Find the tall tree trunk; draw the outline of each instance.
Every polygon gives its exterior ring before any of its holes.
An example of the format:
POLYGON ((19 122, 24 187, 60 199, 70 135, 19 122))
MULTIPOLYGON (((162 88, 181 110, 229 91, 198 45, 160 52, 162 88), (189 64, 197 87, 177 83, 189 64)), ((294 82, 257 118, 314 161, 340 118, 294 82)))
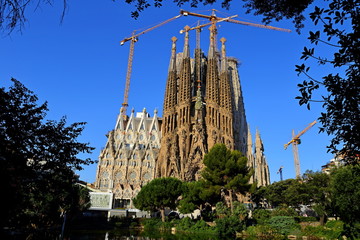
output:
POLYGON ((160 210, 162 222, 165 222, 165 210, 166 209, 162 208, 160 210))
POLYGON ((325 214, 322 214, 320 217, 319 222, 320 220, 320 225, 323 226, 325 225, 327 218, 325 214))
POLYGON ((234 212, 233 207, 233 202, 232 189, 229 190, 230 204, 231 214, 235 213, 234 212))

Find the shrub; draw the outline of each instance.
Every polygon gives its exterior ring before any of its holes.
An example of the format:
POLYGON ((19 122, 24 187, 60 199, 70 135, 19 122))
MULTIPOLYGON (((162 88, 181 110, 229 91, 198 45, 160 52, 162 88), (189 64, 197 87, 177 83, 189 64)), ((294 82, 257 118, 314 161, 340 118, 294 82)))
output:
POLYGON ((180 231, 196 233, 202 233, 206 232, 207 233, 215 233, 214 229, 208 225, 205 221, 201 220, 193 220, 188 217, 186 217, 176 222, 176 229, 180 231))
POLYGON ((272 228, 276 229, 277 232, 283 235, 287 235, 295 231, 296 230, 300 229, 300 225, 296 223, 293 217, 285 216, 274 216, 269 219, 268 223, 272 228))
POLYGON ((316 222, 319 220, 315 217, 309 217, 299 216, 294 218, 296 222, 316 222))
POLYGON ((284 206, 279 206, 281 207, 278 207, 271 212, 271 216, 291 216, 293 217, 298 216, 298 213, 292 208, 284 206))
POLYGON ((156 218, 153 218, 149 219, 144 219, 142 222, 145 231, 153 229, 168 230, 173 226, 173 223, 171 222, 162 222, 161 219, 156 218))
POLYGON ((264 224, 269 220, 271 216, 271 212, 269 210, 263 209, 255 209, 252 214, 252 218, 256 221, 257 224, 264 224))
POLYGON ((231 237, 236 235, 236 232, 240 232, 244 229, 245 225, 245 222, 240 220, 238 216, 225 216, 225 217, 217 219, 215 222, 216 222, 216 233, 221 237, 231 237))
POLYGON ((277 231, 273 228, 268 225, 257 225, 255 226, 251 226, 247 228, 246 233, 249 236, 245 238, 248 239, 263 239, 265 240, 270 239, 268 240, 284 239, 285 237, 277 233, 277 231))
POLYGON ((317 226, 315 227, 311 226, 307 226, 303 231, 303 235, 305 235, 314 238, 337 239, 341 237, 343 230, 343 223, 340 221, 330 221, 324 226, 317 226))
POLYGON ((178 230, 183 231, 187 231, 194 225, 194 221, 188 217, 184 217, 186 218, 182 218, 181 220, 177 221, 176 228, 178 230))

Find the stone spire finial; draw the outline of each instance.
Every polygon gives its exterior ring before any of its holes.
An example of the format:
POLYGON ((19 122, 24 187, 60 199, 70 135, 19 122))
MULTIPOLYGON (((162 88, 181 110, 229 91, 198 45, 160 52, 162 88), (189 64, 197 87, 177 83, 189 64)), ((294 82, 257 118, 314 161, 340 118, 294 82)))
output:
POLYGON ((217 25, 213 24, 209 27, 210 33, 210 44, 208 53, 208 57, 210 58, 214 58, 215 56, 215 47, 216 31, 217 31, 216 26, 217 25))
POLYGON ((221 56, 221 72, 225 72, 227 68, 226 67, 227 63, 226 60, 227 62, 226 53, 226 49, 225 44, 226 40, 223 36, 220 40, 221 44, 222 42, 221 51, 222 55, 221 56))
POLYGON ((185 58, 190 57, 189 42, 189 31, 190 27, 188 25, 184 27, 185 33, 184 47, 183 54, 183 58, 185 58))
POLYGON ((171 71, 175 71, 176 69, 176 43, 177 39, 174 35, 171 39, 172 43, 171 57, 169 67, 169 72, 171 71))
POLYGON ((256 149, 258 149, 262 151, 264 151, 263 146, 262 140, 260 134, 259 130, 257 128, 256 130, 256 134, 255 145, 256 149))

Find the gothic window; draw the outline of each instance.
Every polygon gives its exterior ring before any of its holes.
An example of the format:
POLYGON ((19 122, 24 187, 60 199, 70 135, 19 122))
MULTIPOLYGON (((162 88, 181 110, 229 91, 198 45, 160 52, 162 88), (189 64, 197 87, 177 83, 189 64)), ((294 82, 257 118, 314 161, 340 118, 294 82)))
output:
POLYGON ((134 180, 135 179, 137 175, 136 176, 136 172, 132 172, 129 174, 129 178, 132 180, 134 180))
POLYGON ((116 137, 116 139, 120 139, 120 134, 117 134, 116 137))
POLYGON ((119 157, 121 159, 125 158, 124 157, 123 153, 121 153, 119 157))
POLYGON ((145 128, 144 129, 144 124, 141 124, 140 129, 140 130, 144 130, 145 128))
POLYGON ((133 154, 133 159, 137 159, 137 154, 133 154))
POLYGON ((120 171, 118 171, 115 176, 116 180, 118 180, 122 178, 122 172, 120 171))
POLYGON ((154 141, 156 137, 153 135, 152 135, 150 139, 153 141, 154 141))
POLYGON ((144 138, 145 137, 141 134, 139 137, 140 140, 143 140, 144 138))
POLYGON ((146 159, 149 160, 150 160, 150 154, 148 154, 147 156, 146 154, 146 159))
POLYGON ((131 130, 133 129, 132 124, 131 122, 128 129, 131 130))
POLYGON ((131 140, 132 136, 129 134, 127 137, 128 140, 131 140))
POLYGON ((146 172, 143 176, 144 180, 149 180, 151 177, 150 173, 148 172, 146 172))
POLYGON ((110 156, 110 154, 108 152, 106 155, 106 158, 109 158, 110 156))

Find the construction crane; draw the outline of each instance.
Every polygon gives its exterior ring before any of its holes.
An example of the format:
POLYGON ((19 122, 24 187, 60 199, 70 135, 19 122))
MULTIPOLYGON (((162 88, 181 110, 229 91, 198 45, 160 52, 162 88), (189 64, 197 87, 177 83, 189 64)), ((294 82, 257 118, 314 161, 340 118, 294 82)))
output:
POLYGON ((306 128, 296 135, 294 129, 292 133, 292 138, 288 143, 284 144, 284 149, 286 150, 289 145, 292 144, 293 154, 294 158, 294 162, 296 174, 296 178, 300 178, 301 177, 300 164, 298 149, 298 146, 301 142, 300 137, 306 132, 313 126, 318 122, 315 120, 306 127, 306 128))
POLYGON ((253 23, 241 21, 230 18, 226 19, 219 17, 218 18, 215 14, 215 9, 213 9, 213 11, 212 15, 205 15, 191 12, 183 10, 180 11, 180 14, 184 16, 194 16, 208 19, 210 21, 215 24, 217 22, 221 20, 228 22, 240 24, 250 26, 268 29, 274 30, 287 32, 291 32, 291 30, 287 29, 280 28, 267 25, 265 25, 253 23))
POLYGON ((122 116, 124 117, 126 116, 126 112, 128 105, 128 99, 130 84, 132 69, 133 60, 134 54, 135 42, 139 41, 138 40, 138 37, 163 25, 181 17, 182 16, 181 14, 176 16, 162 22, 139 33, 136 33, 136 31, 133 31, 132 36, 124 39, 120 41, 120 45, 124 45, 127 41, 130 41, 130 48, 129 52, 127 69, 125 86, 124 95, 121 111, 122 116))
POLYGON ((283 177, 282 173, 283 169, 283 166, 281 166, 278 171, 277 174, 280 174, 280 180, 283 181, 283 177))

